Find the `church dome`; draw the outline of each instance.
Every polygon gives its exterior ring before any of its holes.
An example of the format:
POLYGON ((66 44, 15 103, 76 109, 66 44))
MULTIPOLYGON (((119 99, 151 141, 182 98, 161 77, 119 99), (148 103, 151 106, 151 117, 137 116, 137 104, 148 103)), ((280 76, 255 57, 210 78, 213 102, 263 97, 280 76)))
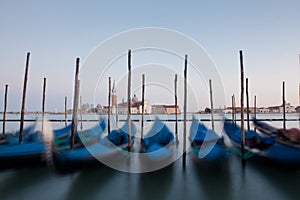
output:
POLYGON ((132 97, 132 102, 135 103, 139 102, 138 101, 138 99, 134 93, 133 99, 132 97))

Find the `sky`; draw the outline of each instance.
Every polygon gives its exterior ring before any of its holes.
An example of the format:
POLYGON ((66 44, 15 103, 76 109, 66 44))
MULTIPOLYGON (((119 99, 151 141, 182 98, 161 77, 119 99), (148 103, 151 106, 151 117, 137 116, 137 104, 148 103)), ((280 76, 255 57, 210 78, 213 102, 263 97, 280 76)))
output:
MULTIPOLYGON (((240 81, 239 50, 243 50, 244 58, 245 76, 249 78, 250 106, 256 94, 258 106, 281 105, 282 81, 286 83, 286 101, 294 105, 299 105, 298 89, 299 85, 300 22, 299 1, 260 0, 244 1, 233 0, 223 1, 209 0, 187 1, 134 1, 46 1, 30 0, 26 1, 8 0, 0 0, 0 65, 1 69, 0 78, 0 110, 3 106, 3 100, 5 84, 9 84, 8 99, 8 111, 18 111, 21 107, 22 91, 26 53, 31 52, 26 104, 26 109, 32 111, 41 110, 43 77, 47 77, 47 89, 46 110, 51 111, 55 109, 63 111, 64 107, 64 97, 68 96, 68 107, 72 105, 75 64, 76 57, 80 57, 83 63, 97 46, 113 36, 128 30, 147 27, 156 27, 176 31, 196 41, 207 53, 216 67, 220 75, 224 89, 224 104, 231 106, 231 97, 234 93, 238 101, 240 94, 240 81)), ((147 97, 151 103, 172 103, 170 95, 162 102, 160 94, 155 94, 155 90, 149 90, 147 97)), ((197 105, 190 106, 189 110, 202 109, 209 106, 209 92, 195 95, 206 100, 197 105)), ((107 90, 96 94, 102 96, 97 103, 105 105, 107 97, 107 90)), ((126 70, 126 59, 124 59, 124 67, 126 70)), ((191 84, 192 89, 198 87, 191 84)), ((144 64, 140 59, 139 64, 144 64)), ((117 98, 120 101, 122 95, 117 98)))

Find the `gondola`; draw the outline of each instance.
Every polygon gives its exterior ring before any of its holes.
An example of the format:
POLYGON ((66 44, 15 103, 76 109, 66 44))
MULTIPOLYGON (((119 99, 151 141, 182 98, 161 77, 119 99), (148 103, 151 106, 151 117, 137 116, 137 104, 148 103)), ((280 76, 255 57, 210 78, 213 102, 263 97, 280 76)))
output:
MULTIPOLYGON (((102 159, 106 159, 112 157, 116 154, 120 152, 120 148, 124 149, 128 147, 128 144, 124 143, 117 145, 110 141, 109 137, 103 135, 105 128, 105 124, 104 120, 100 120, 98 124, 93 127, 93 128, 82 131, 78 131, 75 135, 75 140, 73 149, 71 149, 69 143, 71 139, 66 139, 65 145, 61 145, 57 146, 54 145, 53 150, 53 158, 55 166, 59 170, 75 170, 93 166, 97 166, 102 165, 100 161, 102 159)), ((127 123, 125 123, 121 129, 117 131, 119 133, 125 130, 126 132, 127 123)), ((132 136, 135 131, 134 126, 132 126, 132 136)))
POLYGON ((142 145, 141 152, 146 154, 149 159, 154 160, 159 160, 164 159, 170 157, 173 153, 173 149, 175 144, 174 139, 174 135, 169 129, 161 120, 157 119, 156 119, 148 133, 147 133, 143 139, 142 145))
POLYGON ((253 123, 256 128, 263 133, 270 135, 276 135, 277 137, 278 142, 280 142, 284 143, 288 145, 300 145, 300 130, 296 128, 287 129, 277 128, 274 127, 264 122, 260 121, 256 119, 253 119, 253 123))
POLYGON ((13 133, 8 133, 2 136, 0 147, 0 168, 20 168, 24 166, 34 166, 38 164, 42 164, 46 162, 43 157, 46 151, 46 147, 43 140, 42 131, 35 131, 36 123, 25 128, 22 134, 23 138, 21 143, 19 143, 19 132, 13 133))
POLYGON ((226 160, 229 156, 223 141, 223 138, 216 133, 216 132, 212 130, 207 128, 206 126, 195 119, 194 118, 190 127, 190 132, 189 139, 191 143, 191 148, 194 155, 198 158, 204 161, 215 162, 221 162, 226 160))
POLYGON ((250 159, 257 160, 265 162, 269 164, 275 164, 279 166, 294 167, 300 167, 300 149, 298 145, 287 145, 277 140, 275 135, 268 135, 258 132, 251 130, 245 130, 245 153, 243 156, 241 153, 241 134, 240 127, 231 122, 226 120, 224 124, 224 130, 227 135, 230 139, 234 147, 236 148, 232 150, 236 152, 240 155, 245 159, 250 159))

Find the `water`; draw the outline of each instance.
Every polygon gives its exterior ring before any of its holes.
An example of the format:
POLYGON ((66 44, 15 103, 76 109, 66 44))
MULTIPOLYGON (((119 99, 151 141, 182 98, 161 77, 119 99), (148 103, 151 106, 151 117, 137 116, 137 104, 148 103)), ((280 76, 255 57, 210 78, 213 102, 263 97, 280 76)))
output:
MULTIPOLYGON (((10 200, 46 199, 110 199, 208 199, 299 199, 300 191, 298 188, 300 184, 300 171, 283 169, 250 161, 248 161, 244 167, 238 157, 232 154, 228 161, 218 165, 213 165, 199 161, 189 151, 187 154, 186 167, 182 168, 182 159, 180 158, 175 162, 167 167, 154 172, 139 174, 135 174, 122 172, 103 166, 98 168, 64 174, 59 173, 51 167, 40 167, 24 169, 0 171, 0 195, 1 200, 12 199, 10 200)), ((281 118, 281 115, 259 115, 258 118, 264 119, 267 117, 273 119, 281 118)), ((299 121, 287 121, 287 127, 299 127, 299 121)), ((282 127, 282 122, 278 121, 268 122, 277 127, 282 127)), ((52 123, 55 128, 64 126, 64 122, 52 123)), ((7 125, 11 130, 18 129, 11 124, 17 124, 10 121, 7 125)), ((291 119, 297 118, 298 114, 290 114, 287 116, 291 119)), ((46 116, 49 118, 64 118, 58 114, 57 116, 46 116)), ((175 123, 167 121, 167 124, 171 129, 175 123)), ((209 118, 208 114, 199 116, 204 119, 209 118)), ((85 123, 84 128, 92 125, 92 123, 85 123)), ((204 122, 206 125, 210 126, 210 122, 204 122)), ((84 116, 88 119, 92 116, 84 116)), ((133 118, 139 118, 139 116, 133 116, 133 118)), ((30 116, 34 119, 36 116, 30 116)))

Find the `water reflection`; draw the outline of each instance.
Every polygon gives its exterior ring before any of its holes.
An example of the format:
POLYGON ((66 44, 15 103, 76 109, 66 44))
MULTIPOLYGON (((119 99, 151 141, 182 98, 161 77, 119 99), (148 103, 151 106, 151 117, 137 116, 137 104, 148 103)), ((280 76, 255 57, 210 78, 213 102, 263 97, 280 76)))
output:
POLYGON ((190 158, 192 163, 191 168, 193 174, 195 179, 198 183, 200 187, 202 192, 201 192, 204 199, 220 199, 221 196, 223 200, 224 199, 232 199, 231 181, 231 177, 229 171, 229 160, 224 160, 218 163, 212 162, 206 162, 197 158, 197 157, 192 154, 190 158))
MULTIPOLYGON (((84 170, 80 172, 79 173, 75 180, 72 181, 72 183, 69 188, 68 191, 63 199, 68 199, 72 200, 81 199, 99 199, 99 195, 100 196, 104 199, 105 195, 100 195, 103 191, 103 187, 111 182, 114 182, 115 177, 119 172, 116 171, 107 167, 103 167, 96 169, 96 168, 88 170, 84 170)), ((113 189, 109 190, 113 193, 115 192, 113 189)))
POLYGON ((269 165, 261 165, 258 163, 249 163, 249 167, 251 167, 255 173, 257 173, 261 178, 267 182, 270 187, 274 187, 274 191, 275 190, 282 195, 284 199, 299 199, 299 195, 300 175, 300 171, 294 169, 280 168, 282 169, 278 168, 281 166, 275 167, 275 168, 269 165))
POLYGON ((139 181, 138 182, 138 187, 136 188, 138 192, 138 199, 152 200, 153 199, 162 199, 160 200, 168 199, 168 195, 172 192, 174 188, 171 188, 173 181, 174 176, 176 176, 176 174, 174 174, 174 169, 175 165, 174 163, 160 170, 141 174, 137 174, 134 176, 137 176, 139 181))

